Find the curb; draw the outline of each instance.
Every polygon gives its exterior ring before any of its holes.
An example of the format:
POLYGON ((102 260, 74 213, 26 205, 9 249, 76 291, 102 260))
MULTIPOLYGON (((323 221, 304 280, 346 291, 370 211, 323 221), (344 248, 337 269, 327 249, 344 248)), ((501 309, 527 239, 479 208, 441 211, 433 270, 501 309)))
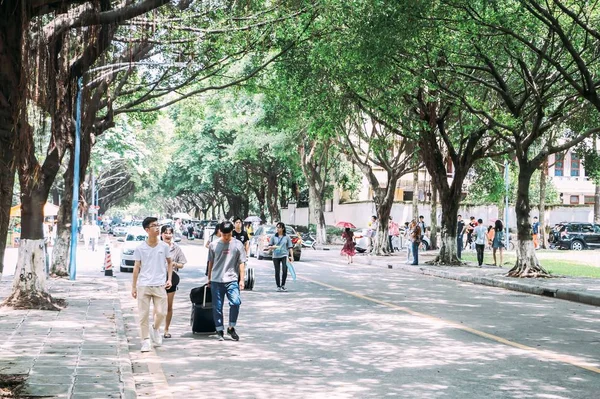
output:
MULTIPOLYGON (((537 285, 524 284, 516 281, 507 281, 493 277, 479 276, 462 275, 445 270, 438 270, 423 266, 413 267, 401 264, 393 264, 393 267, 409 272, 419 274, 480 285, 489 286, 514 291, 541 296, 545 296, 593 306, 600 306, 600 295, 589 294, 589 292, 552 287, 545 287, 537 285)), ((374 263, 377 265, 384 266, 381 262, 374 263)), ((386 263, 387 267, 392 263, 386 263)), ((367 263, 360 262, 362 265, 367 263)))
POLYGON ((117 330, 118 350, 119 364, 120 378, 123 385, 122 398, 127 399, 135 399, 137 396, 133 374, 133 369, 129 351, 129 347, 125 330, 125 325, 122 310, 122 306, 119 293, 120 289, 120 285, 118 280, 116 285, 117 293, 117 300, 115 304, 114 310, 116 318, 117 330))

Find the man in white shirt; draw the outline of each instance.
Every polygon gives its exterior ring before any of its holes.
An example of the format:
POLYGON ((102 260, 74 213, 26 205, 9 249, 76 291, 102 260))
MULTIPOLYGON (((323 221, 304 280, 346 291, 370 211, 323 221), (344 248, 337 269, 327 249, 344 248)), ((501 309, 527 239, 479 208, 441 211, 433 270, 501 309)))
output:
POLYGON ((138 310, 140 323, 142 343, 141 352, 147 352, 151 350, 151 341, 156 346, 162 345, 162 336, 159 329, 167 314, 167 296, 166 289, 171 288, 172 264, 169 245, 159 240, 159 225, 156 218, 148 217, 141 223, 148 235, 148 239, 138 246, 134 251, 134 263, 132 290, 132 296, 138 300, 138 310), (154 325, 149 329, 150 301, 154 303, 154 325))
POLYGON ((484 251, 487 238, 487 230, 483 223, 483 219, 478 219, 478 224, 475 228, 473 232, 473 237, 475 241, 477 254, 478 266, 481 267, 483 263, 484 257, 484 251))

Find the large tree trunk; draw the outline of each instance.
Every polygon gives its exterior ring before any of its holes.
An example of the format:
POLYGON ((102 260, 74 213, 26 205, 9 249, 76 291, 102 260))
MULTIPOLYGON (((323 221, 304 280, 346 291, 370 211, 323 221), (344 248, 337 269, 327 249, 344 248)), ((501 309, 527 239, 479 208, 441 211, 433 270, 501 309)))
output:
POLYGON ((387 185, 385 189, 377 187, 371 187, 374 193, 374 199, 379 222, 378 229, 374 244, 373 253, 376 255, 386 255, 392 252, 389 242, 389 219, 393 205, 395 190, 399 177, 392 173, 388 172, 388 176, 387 185))
POLYGON ((309 207, 312 214, 314 218, 316 225, 316 242, 321 245, 327 244, 326 226, 324 214, 323 209, 323 203, 321 195, 317 190, 316 186, 307 179, 308 184, 309 188, 309 207))
POLYGON ((514 267, 509 271, 508 276, 515 277, 545 277, 550 276, 548 272, 542 268, 537 258, 534 247, 531 233, 530 214, 530 205, 529 190, 532 176, 536 168, 531 166, 525 161, 520 160, 517 192, 517 196, 515 205, 517 228, 517 234, 518 242, 516 248, 517 259, 514 267))
POLYGON ((16 166, 14 157, 18 150, 14 146, 18 144, 17 137, 18 116, 21 112, 25 112, 24 101, 25 90, 19 86, 23 72, 22 67, 22 55, 21 50, 23 34, 28 28, 28 16, 23 15, 26 8, 20 0, 5 0, 0 2, 0 177, 0 280, 2 276, 4 265, 4 255, 8 231, 14 184, 16 166))
POLYGON ((19 249, 18 261, 13 284, 13 289, 12 293, 2 305, 10 306, 20 309, 60 310, 65 304, 64 300, 51 298, 46 289, 44 239, 21 239, 19 249))
POLYGON ((419 172, 420 171, 416 170, 413 175, 413 190, 412 209, 413 219, 418 222, 419 213, 418 212, 418 188, 419 176, 419 172))
POLYGON ((432 185, 431 209, 430 214, 431 223, 430 228, 431 229, 430 234, 430 239, 431 249, 438 249, 437 240, 437 190, 435 186, 436 185, 432 185))
MULTIPOLYGON (((7 240, 8 230, 10 219, 10 210, 12 203, 15 175, 14 155, 12 149, 12 144, 7 140, 3 140, 0 132, 0 176, 3 176, 0 180, 0 280, 1 280, 4 268, 4 257, 7 240)), ((2 118, 0 115, 0 124, 2 123, 2 118)), ((4 128, 0 126, 0 131, 4 128)))
POLYGON ((268 179, 267 184, 267 194, 266 192, 267 206, 269 211, 270 217, 270 222, 273 223, 280 220, 280 216, 278 204, 278 190, 277 181, 274 175, 268 179))
POLYGON ((539 210, 539 244, 540 248, 545 249, 546 247, 546 233, 545 214, 545 210, 547 179, 547 171, 548 163, 547 158, 543 163, 540 172, 540 187, 539 210))
POLYGON ((442 242, 439 254, 433 263, 443 265, 461 265, 462 263, 457 254, 457 218, 459 206, 460 203, 454 198, 450 191, 448 193, 440 196, 442 209, 441 232, 441 238, 442 242))

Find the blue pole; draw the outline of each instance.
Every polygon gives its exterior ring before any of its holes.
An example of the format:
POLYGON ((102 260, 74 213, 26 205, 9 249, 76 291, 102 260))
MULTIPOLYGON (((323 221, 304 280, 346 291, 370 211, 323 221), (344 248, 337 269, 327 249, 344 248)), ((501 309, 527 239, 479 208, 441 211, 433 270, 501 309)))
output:
POLYGON ((73 192, 72 205, 71 241, 70 252, 70 266, 69 270, 70 274, 70 280, 76 280, 76 259, 78 236, 78 202, 79 194, 80 174, 79 176, 80 164, 81 116, 81 108, 82 76, 78 80, 78 90, 76 104, 76 126, 74 150, 73 192))
POLYGON ((505 248, 509 250, 509 231, 510 233, 509 226, 509 169, 508 160, 505 160, 504 164, 505 180, 505 220, 506 238, 505 236, 506 243, 505 248))

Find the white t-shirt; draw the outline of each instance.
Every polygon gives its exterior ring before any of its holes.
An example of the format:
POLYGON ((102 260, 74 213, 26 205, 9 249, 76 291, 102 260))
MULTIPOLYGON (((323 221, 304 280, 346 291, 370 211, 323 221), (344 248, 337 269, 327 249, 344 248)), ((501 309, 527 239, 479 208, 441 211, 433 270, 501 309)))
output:
POLYGON ((171 258, 169 245, 161 241, 154 247, 149 246, 145 240, 144 242, 134 249, 134 260, 141 262, 140 272, 138 278, 137 286, 164 286, 167 279, 167 268, 166 264, 167 258, 171 258))

